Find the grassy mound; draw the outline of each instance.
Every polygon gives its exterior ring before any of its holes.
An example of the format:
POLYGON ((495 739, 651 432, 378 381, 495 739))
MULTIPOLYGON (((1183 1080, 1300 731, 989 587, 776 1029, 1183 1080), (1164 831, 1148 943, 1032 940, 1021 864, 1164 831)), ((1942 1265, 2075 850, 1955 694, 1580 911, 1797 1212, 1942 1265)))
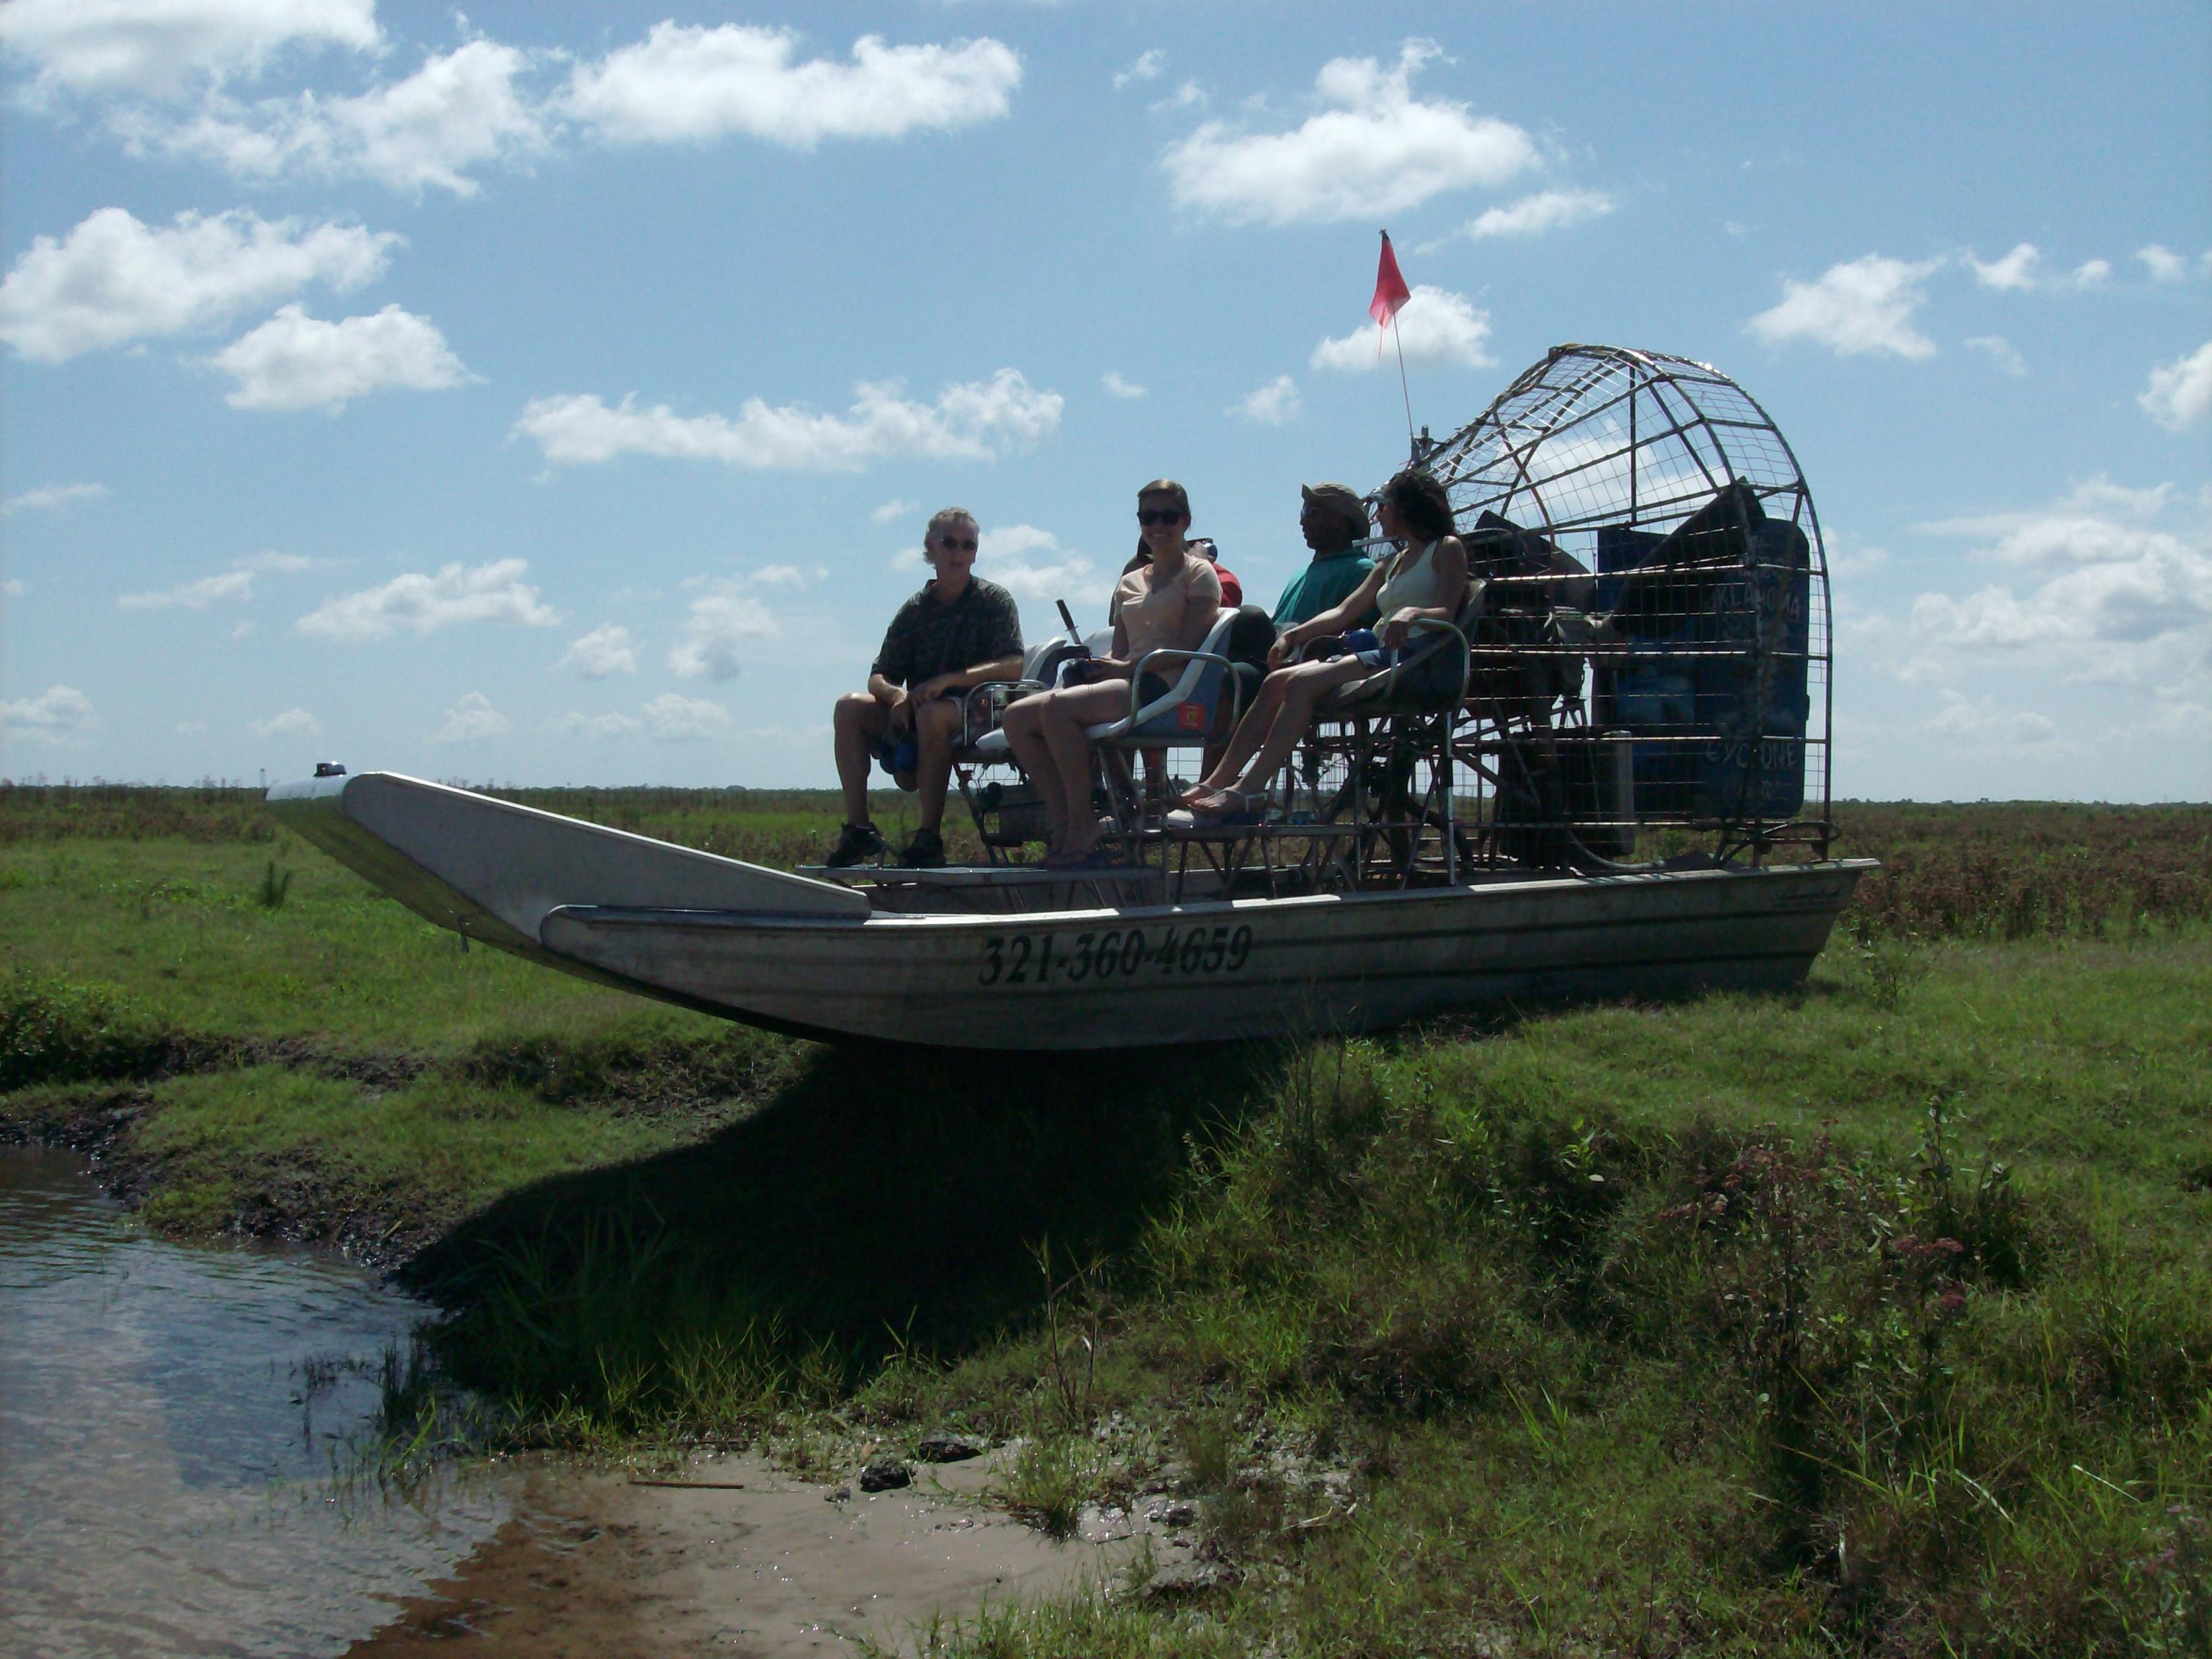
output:
POLYGON ((422 1261, 457 1307, 434 1343, 453 1372, 499 1395, 518 1438, 564 1445, 770 1436, 830 1474, 941 1426, 1021 1443, 1001 1501, 1057 1530, 1091 1504, 1194 1503, 1208 1585, 1185 1606, 1088 1601, 1000 1613, 940 1640, 953 1653, 1343 1652, 2192 1652, 2212 1625, 2212 1268, 2205 1248, 2212 943, 2197 935, 2155 945, 1920 950, 1904 972, 1851 950, 1805 995, 1553 1013, 1499 1029, 1212 1056, 1202 1071, 1099 1081, 1096 1066, 991 1070, 1005 1101, 979 1105, 973 1068, 890 1073, 849 1057, 695 1150, 502 1200, 422 1261))

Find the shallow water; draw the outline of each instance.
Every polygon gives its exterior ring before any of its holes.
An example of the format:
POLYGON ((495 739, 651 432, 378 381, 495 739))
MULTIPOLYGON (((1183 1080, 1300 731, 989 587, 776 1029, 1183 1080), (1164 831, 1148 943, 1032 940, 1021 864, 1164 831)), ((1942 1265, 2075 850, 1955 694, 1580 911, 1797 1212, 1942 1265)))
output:
POLYGON ((339 1653, 493 1533, 507 1513, 506 1486, 496 1479, 441 1482, 407 1500, 330 1479, 375 1407, 379 1360, 427 1310, 348 1264, 293 1250, 183 1246, 152 1237, 96 1191, 80 1159, 56 1152, 0 1147, 0 1651, 23 1656, 313 1655, 339 1653))

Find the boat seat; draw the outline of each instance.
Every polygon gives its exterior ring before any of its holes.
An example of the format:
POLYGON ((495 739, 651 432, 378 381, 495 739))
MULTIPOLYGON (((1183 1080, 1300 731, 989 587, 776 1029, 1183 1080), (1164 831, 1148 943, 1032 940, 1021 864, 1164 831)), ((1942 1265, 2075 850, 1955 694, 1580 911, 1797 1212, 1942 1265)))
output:
POLYGON ((1227 651, 1230 631, 1238 623, 1236 611, 1221 614, 1197 650, 1155 649, 1137 660, 1130 681, 1130 708, 1127 714, 1085 728, 1087 738, 1100 746, 1141 750, 1176 747, 1203 747, 1209 740, 1225 689, 1231 725, 1242 707, 1243 690, 1227 651), (1180 671, 1164 691, 1145 702, 1145 682, 1154 676, 1163 679, 1179 665, 1180 671))
POLYGON ((969 760, 978 764, 1012 763, 1012 757, 1010 743, 1003 728, 994 727, 956 755, 956 760, 969 760))
POLYGON ((1111 646, 1111 631, 1102 630, 1084 640, 1061 634, 1030 647, 1025 654, 1023 675, 1018 681, 987 683, 971 689, 963 708, 963 735, 954 753, 955 763, 981 766, 1013 764, 1010 744, 999 723, 1007 702, 1062 684, 1071 664, 1109 653, 1111 646), (1008 689, 1006 696, 994 698, 989 694, 1000 684, 1008 689))
POLYGON ((1471 639, 1482 617, 1487 584, 1479 580, 1470 582, 1468 595, 1451 623, 1430 618, 1414 623, 1409 631, 1409 646, 1399 662, 1332 690, 1322 697, 1316 709, 1317 719, 1338 719, 1432 714, 1456 708, 1464 698, 1472 665, 1471 639))

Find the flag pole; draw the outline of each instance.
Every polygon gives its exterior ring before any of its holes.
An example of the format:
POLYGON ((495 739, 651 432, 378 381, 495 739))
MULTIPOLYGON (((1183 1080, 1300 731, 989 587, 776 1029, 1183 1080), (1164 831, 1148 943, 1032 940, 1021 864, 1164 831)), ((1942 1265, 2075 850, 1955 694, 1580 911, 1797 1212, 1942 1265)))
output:
MULTIPOLYGON (((1410 395, 1403 356, 1401 330, 1397 322, 1397 307, 1392 307, 1387 313, 1387 322, 1392 334, 1401 374, 1401 387, 1408 431, 1410 464, 1417 464, 1421 458, 1419 453, 1410 404, 1410 395)), ((1387 257, 1389 246, 1389 231, 1385 228, 1381 233, 1387 257)))
POLYGON ((1409 454, 1413 463, 1418 464, 1421 458, 1418 452, 1418 443, 1414 436, 1413 422, 1410 405, 1410 395, 1403 356, 1401 333, 1394 314, 1391 322, 1392 333, 1396 348, 1401 382, 1401 395, 1404 399, 1409 440, 1409 454))

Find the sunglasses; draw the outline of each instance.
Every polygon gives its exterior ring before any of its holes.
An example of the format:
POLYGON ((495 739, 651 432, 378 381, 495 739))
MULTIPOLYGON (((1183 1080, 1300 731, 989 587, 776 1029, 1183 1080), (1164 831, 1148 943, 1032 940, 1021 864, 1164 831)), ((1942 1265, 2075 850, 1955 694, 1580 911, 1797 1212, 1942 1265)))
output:
POLYGON ((978 540, 973 537, 965 538, 940 535, 939 541, 939 547, 945 550, 959 550, 975 551, 978 547, 978 540))
POLYGON ((1137 516, 1140 525, 1147 527, 1162 525, 1172 525, 1184 521, 1188 515, 1182 509, 1144 509, 1139 511, 1137 516))

